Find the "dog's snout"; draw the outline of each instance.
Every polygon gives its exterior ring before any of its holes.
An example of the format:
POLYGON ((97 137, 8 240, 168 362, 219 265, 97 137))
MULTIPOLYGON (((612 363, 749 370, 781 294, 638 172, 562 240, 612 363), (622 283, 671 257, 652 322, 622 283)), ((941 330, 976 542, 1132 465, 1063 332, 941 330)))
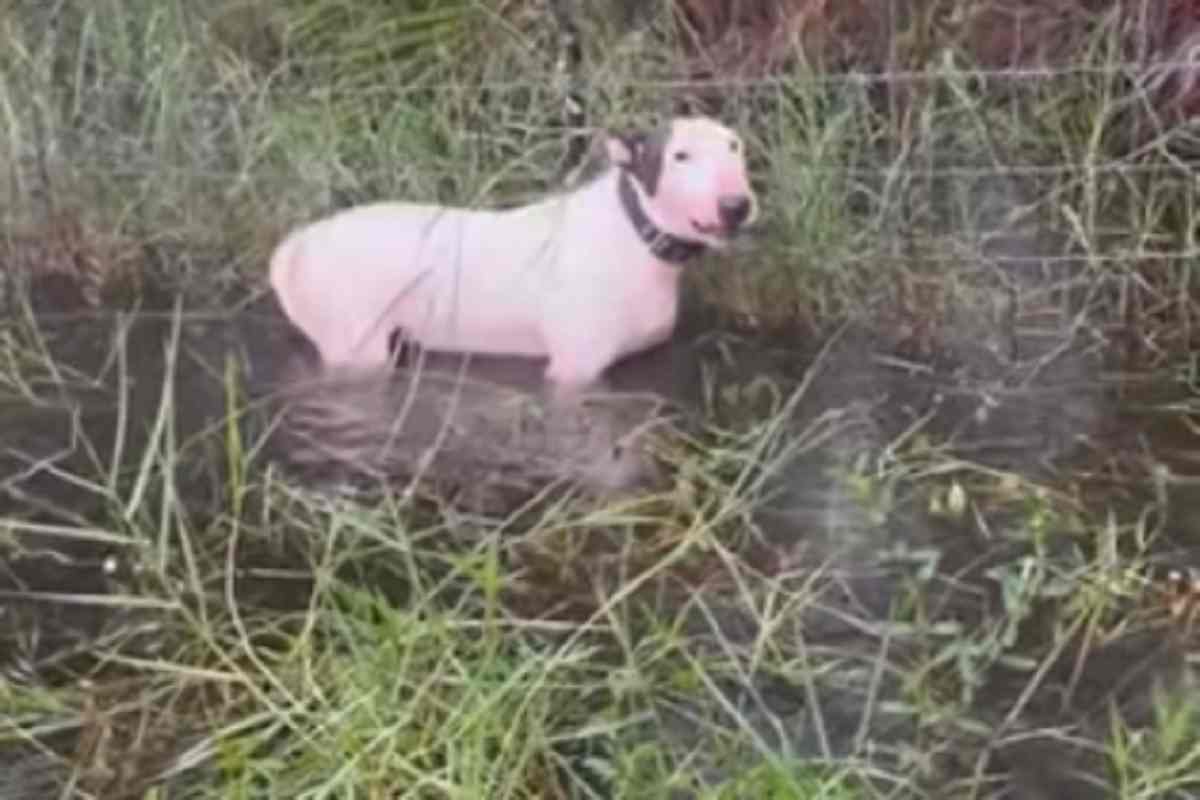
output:
POLYGON ((729 195, 721 197, 718 201, 718 212, 722 223, 729 229, 735 229, 745 223, 751 212, 752 202, 748 195, 729 195))

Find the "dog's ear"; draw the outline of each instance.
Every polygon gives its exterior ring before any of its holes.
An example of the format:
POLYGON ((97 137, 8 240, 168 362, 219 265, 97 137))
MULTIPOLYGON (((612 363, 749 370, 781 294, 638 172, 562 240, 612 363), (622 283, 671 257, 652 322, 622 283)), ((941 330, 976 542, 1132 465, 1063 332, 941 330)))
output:
POLYGON ((638 180, 649 195, 653 196, 656 192, 663 165, 663 154, 669 135, 669 129, 664 128, 649 132, 640 132, 610 135, 607 144, 609 158, 614 165, 628 169, 638 180))
POLYGON ((607 137, 606 146, 609 159, 616 166, 634 169, 639 161, 647 138, 646 134, 641 132, 626 132, 624 133, 612 133, 607 137))

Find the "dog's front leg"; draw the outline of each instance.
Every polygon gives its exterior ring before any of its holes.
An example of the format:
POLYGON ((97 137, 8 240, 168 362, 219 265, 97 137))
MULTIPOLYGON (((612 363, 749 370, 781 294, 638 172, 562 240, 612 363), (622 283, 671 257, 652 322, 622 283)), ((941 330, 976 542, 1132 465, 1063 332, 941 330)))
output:
POLYGON ((581 343, 581 347, 568 348, 552 353, 544 373, 547 392, 552 403, 561 408, 577 407, 588 392, 605 388, 604 372, 616 356, 604 349, 594 347, 594 343, 581 343))
POLYGON ((654 480, 653 468, 636 447, 628 447, 622 440, 623 429, 614 413, 615 406, 603 401, 586 407, 584 403, 587 396, 605 392, 610 384, 604 373, 608 363, 606 359, 601 367, 594 361, 581 370, 578 364, 552 361, 546 371, 545 393, 548 397, 546 423, 546 433, 550 440, 551 451, 560 453, 571 474, 589 488, 602 494, 612 491, 621 491, 654 480))
POLYGON ((573 348, 554 353, 545 370, 543 394, 546 400, 547 430, 551 435, 563 441, 572 436, 578 436, 588 427, 584 402, 587 395, 604 388, 603 373, 610 359, 604 354, 573 348))

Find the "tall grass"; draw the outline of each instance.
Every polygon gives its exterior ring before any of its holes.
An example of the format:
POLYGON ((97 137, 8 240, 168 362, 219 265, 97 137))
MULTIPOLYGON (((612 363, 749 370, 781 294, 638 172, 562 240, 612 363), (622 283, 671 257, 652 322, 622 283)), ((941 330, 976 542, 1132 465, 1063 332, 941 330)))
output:
MULTIPOLYGON (((70 417, 80 458, 22 461, 22 477, 42 471, 72 488, 78 507, 23 506, 2 521, 0 547, 13 574, 52 551, 71 564, 104 564, 96 592, 3 583, 0 622, 14 621, 0 694, 0 793, 213 797, 635 797, 771 798, 988 797, 1006 790, 999 772, 1037 773, 1020 748, 1030 741, 1128 798, 1187 797, 1200 751, 1187 675, 1194 628, 1138 570, 1154 560, 1188 480, 1131 445, 1065 471, 999 466, 960 448, 956 437, 879 375, 936 371, 908 350, 838 355, 836 336, 801 377, 712 378, 705 425, 661 444, 669 481, 661 491, 597 506, 549 493, 504 517, 471 513, 441 499, 391 491, 364 501, 294 484, 264 460, 262 409, 246 398, 242 366, 220 363, 210 377, 226 407, 199 431, 183 430, 185 329, 214 289, 260 289, 265 256, 285 228, 344 204, 387 196, 502 205, 552 190, 565 144, 558 122, 566 88, 553 69, 553 31, 536 3, 380 3, 141 0, 8 4, 0 6, 0 228, 9 265, 68 218, 96 240, 128 242, 140 265, 180 290, 148 401, 121 318, 96 338, 113 344, 96 375, 59 362, 50 325, 29 312, 0 321, 0 407, 70 417), (45 654, 50 608, 66 602, 101 620, 70 657, 45 654), (1133 675, 1135 700, 1095 688, 1123 671, 1090 666, 1104 658, 1155 665, 1133 675), (822 392, 868 360, 876 382, 847 396, 822 392), (88 438, 86 392, 104 395, 104 447, 88 438)), ((691 291, 750 326, 832 331, 855 319, 915 350, 939 333, 963 375, 983 374, 982 415, 1017 391, 989 371, 997 331, 1050 342, 1003 375, 1035 386, 1067 340, 1103 350, 1115 326, 1128 325, 1154 380, 1195 392, 1191 345, 1196 183, 1183 160, 1191 133, 1179 126, 1136 140, 1130 118, 1150 101, 1119 63, 1118 30, 1098 24, 1077 74, 980 74, 962 51, 924 31, 918 78, 823 73, 800 65, 766 81, 683 81, 671 31, 623 31, 597 15, 584 18, 592 122, 623 127, 684 107, 715 107, 746 133, 766 214, 759 235, 687 277, 691 291)), ((1190 419, 1196 404, 1173 399, 1136 409, 1143 418, 1190 419)), ((950 405, 969 391, 949 380, 935 387, 950 405)), ((730 363, 747 352, 722 338, 730 363)))
MULTIPOLYGON (((106 0, 98 3, 13 4, 1 31, 0 113, 5 151, 3 225, 9 236, 53 235, 50 212, 81 218, 90 230, 170 252, 164 271, 184 286, 259 280, 266 254, 284 229, 341 205, 385 197, 410 197, 450 203, 508 204, 554 189, 555 170, 567 147, 560 123, 567 84, 556 67, 557 28, 530 3, 421 5, 402 13, 384 6, 296 0, 279 6, 228 2, 205 6, 106 0)), ((1078 55, 1097 70, 1080 76, 972 78, 968 57, 927 34, 909 59, 932 72, 929 79, 850 78, 797 68, 766 81, 692 86, 678 80, 684 62, 662 46, 671 39, 614 30, 598 13, 582 18, 588 55, 582 73, 593 126, 645 124, 676 107, 715 108, 747 131, 767 212, 751 264, 705 272, 705 296, 745 317, 773 325, 865 311, 862 299, 913 272, 977 267, 988 255, 1032 259, 1031 252, 981 252, 980 237, 1009 238, 1032 218, 1058 238, 1039 241, 1037 257, 1120 252, 1159 258, 1188 252, 1187 227, 1177 222, 1194 201, 1188 173, 1175 155, 1187 129, 1170 127, 1131 150, 1132 117, 1144 118, 1153 101, 1122 65, 1115 27, 1099 26, 1094 47, 1078 55), (1008 214, 980 218, 981 193, 997 196, 1008 214), (951 182, 970 193, 956 201, 944 191, 951 182)))

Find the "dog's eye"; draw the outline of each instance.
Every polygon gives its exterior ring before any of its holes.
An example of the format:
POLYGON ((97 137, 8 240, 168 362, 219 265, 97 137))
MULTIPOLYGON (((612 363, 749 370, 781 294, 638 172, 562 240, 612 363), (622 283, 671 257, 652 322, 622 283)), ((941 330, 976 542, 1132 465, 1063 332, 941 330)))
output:
POLYGON ((730 141, 730 150, 735 153, 739 152, 740 148, 740 142, 736 140, 730 141))
POLYGON ((677 151, 674 155, 675 161, 680 162, 685 162, 690 159, 690 154, 686 151, 677 151))

